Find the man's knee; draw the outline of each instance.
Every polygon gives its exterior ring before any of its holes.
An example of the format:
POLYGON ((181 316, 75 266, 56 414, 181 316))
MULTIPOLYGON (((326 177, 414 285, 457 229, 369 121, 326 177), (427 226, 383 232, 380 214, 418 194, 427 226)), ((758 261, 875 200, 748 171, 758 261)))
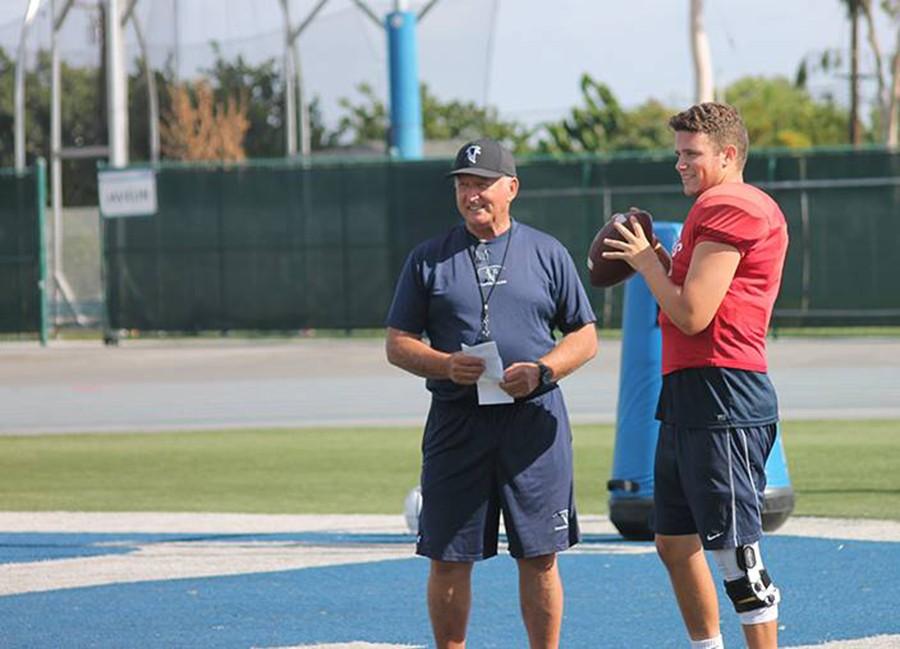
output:
POLYGON ((473 566, 473 562, 454 562, 435 560, 431 560, 431 576, 435 578, 442 579, 456 580, 469 578, 473 566))
POLYGON ((734 548, 712 551, 711 554, 721 571, 724 578, 726 591, 734 606, 743 624, 756 624, 768 622, 777 619, 780 593, 763 565, 758 542, 734 548))
POLYGON ((533 557, 517 559, 520 572, 537 575, 538 574, 550 573, 556 570, 556 553, 553 554, 541 555, 533 557))
POLYGON ((675 566, 682 564, 690 559, 695 555, 702 552, 702 548, 699 539, 696 535, 655 535, 655 541, 656 549, 659 556, 663 563, 670 569, 675 566))

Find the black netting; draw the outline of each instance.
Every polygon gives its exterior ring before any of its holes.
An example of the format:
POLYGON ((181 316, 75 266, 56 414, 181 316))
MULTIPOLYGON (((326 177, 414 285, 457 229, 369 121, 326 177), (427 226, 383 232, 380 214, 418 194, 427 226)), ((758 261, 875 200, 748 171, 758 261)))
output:
MULTIPOLYGON (((158 215, 106 220, 104 231, 107 300, 111 327, 168 330, 358 328, 381 327, 401 264, 414 244, 447 229, 458 220, 445 161, 298 165, 278 162, 240 167, 165 167, 158 172, 158 215)), ((747 166, 746 179, 764 186, 778 200, 787 216, 791 240, 775 322, 806 324, 900 323, 900 294, 895 285, 900 227, 900 154, 873 150, 860 152, 844 151, 754 153, 747 166)), ((520 165, 521 193, 514 206, 515 218, 552 233, 569 249, 587 285, 584 261, 588 244, 609 213, 637 206, 651 211, 657 220, 682 221, 692 201, 682 194, 671 155, 641 157, 523 161, 520 165)), ((588 289, 603 325, 618 326, 621 315, 621 287, 610 291, 588 289)))
POLYGON ((41 321, 40 260, 40 242, 39 229, 41 220, 38 208, 37 187, 34 173, 30 170, 20 175, 3 169, 0 173, 0 333, 32 333, 40 331, 41 321))

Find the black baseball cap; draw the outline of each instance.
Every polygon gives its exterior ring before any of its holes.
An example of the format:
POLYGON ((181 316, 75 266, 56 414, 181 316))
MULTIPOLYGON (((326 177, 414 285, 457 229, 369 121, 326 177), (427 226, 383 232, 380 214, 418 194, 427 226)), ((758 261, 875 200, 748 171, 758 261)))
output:
POLYGON ((517 177, 514 157, 511 152, 494 139, 482 138, 470 142, 462 146, 457 153, 452 171, 446 175, 450 176, 467 174, 490 178, 498 178, 504 176, 517 177))

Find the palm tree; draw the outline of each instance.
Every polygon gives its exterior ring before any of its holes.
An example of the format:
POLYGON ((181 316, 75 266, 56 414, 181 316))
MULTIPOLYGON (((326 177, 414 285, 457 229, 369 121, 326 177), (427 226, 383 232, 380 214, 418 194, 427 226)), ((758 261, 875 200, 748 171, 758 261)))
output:
POLYGON ((690 0, 690 33, 695 75, 695 103, 712 101, 714 97, 714 90, 710 48, 708 39, 703 24, 703 0, 690 0))
POLYGON ((882 0, 880 4, 883 11, 891 17, 898 30, 897 47, 893 57, 892 70, 893 81, 890 92, 887 87, 884 62, 884 58, 875 26, 875 18, 872 0, 840 0, 847 10, 851 23, 851 72, 850 76, 851 90, 851 122, 850 127, 851 141, 854 145, 859 143, 858 99, 859 95, 859 75, 858 62, 859 58, 858 21, 861 13, 866 21, 868 42, 875 61, 875 76, 877 83, 877 104, 880 117, 881 135, 884 142, 890 146, 897 146, 897 107, 900 90, 900 0, 882 0))

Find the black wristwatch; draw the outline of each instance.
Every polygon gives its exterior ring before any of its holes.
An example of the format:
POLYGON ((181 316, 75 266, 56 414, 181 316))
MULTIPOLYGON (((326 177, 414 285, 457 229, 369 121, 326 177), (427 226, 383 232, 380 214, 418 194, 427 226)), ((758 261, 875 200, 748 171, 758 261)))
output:
POLYGON ((553 372, 551 368, 540 361, 536 361, 539 371, 539 386, 544 387, 553 384, 553 372))

